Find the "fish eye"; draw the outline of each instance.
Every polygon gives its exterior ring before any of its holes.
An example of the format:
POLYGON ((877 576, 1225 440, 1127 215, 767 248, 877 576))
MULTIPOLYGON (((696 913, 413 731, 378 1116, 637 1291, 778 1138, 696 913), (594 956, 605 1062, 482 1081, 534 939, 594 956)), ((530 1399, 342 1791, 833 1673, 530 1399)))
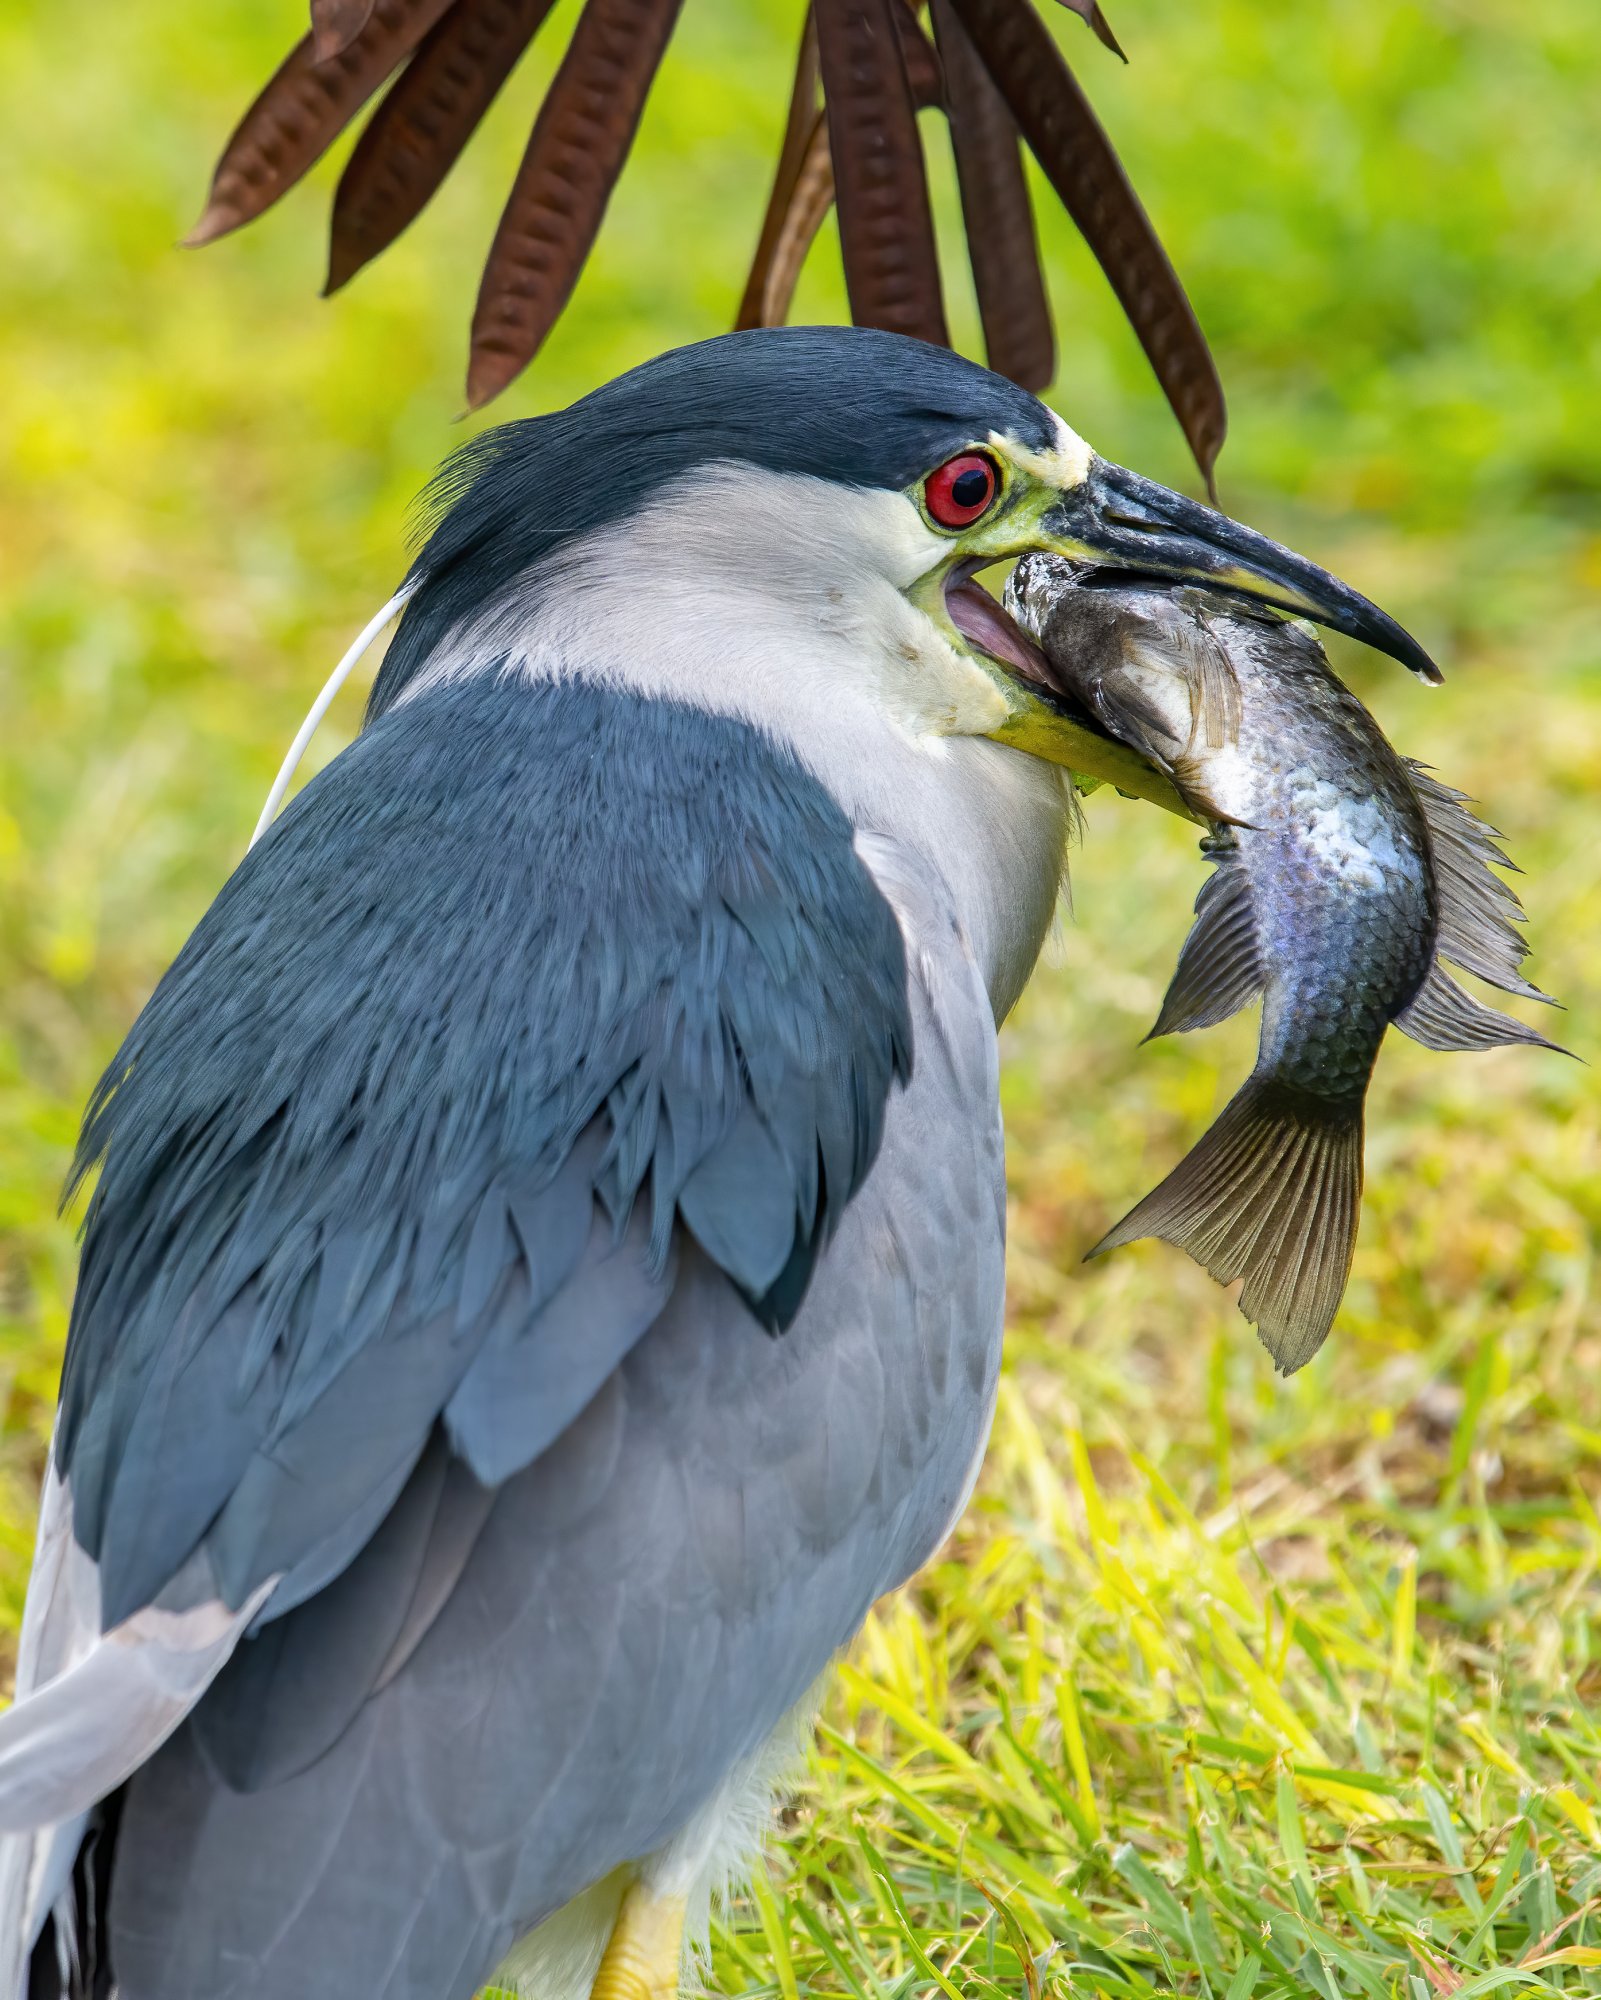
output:
POLYGON ((924 500, 929 517, 940 527, 955 530, 971 525, 990 507, 1000 489, 1000 475, 994 460, 984 453, 969 451, 955 455, 933 471, 924 483, 924 500))

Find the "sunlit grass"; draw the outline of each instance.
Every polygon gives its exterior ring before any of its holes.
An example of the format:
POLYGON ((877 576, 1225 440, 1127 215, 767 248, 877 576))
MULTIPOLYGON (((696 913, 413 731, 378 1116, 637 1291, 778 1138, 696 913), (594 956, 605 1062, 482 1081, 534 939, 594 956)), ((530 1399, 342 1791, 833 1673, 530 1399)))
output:
MULTIPOLYGON (((714 1943, 713 1982, 758 1993, 1270 1996, 1601 1992, 1601 1519, 1601 1113, 1592 1069, 1545 1054, 1437 1057, 1391 1037, 1370 1100, 1367 1203, 1350 1294, 1326 1353, 1286 1384, 1205 1274, 1159 1245, 1082 1267, 1082 1252, 1191 1145, 1249 1065, 1252 1024, 1141 1048, 1203 875, 1191 828, 1097 797, 1074 869, 1076 913, 1005 1037, 1012 1187, 1010 1358, 988 1468, 959 1536, 917 1585, 874 1617, 827 1708, 802 1792, 773 1849, 773 1888, 740 1904, 714 1943)), ((152 983, 234 861, 309 694, 398 574, 406 501, 451 442, 475 263, 522 138, 523 82, 418 232, 329 308, 314 301, 327 170, 263 228, 194 259, 170 248, 197 208, 210 150, 300 20, 301 0, 162 0, 120 11, 67 0, 47 11, 0 8, 0 110, 26 193, 1 211, 0 414, 10 469, 0 508, 0 1633, 15 1630, 73 1271, 72 1233, 53 1212, 83 1097, 152 983), (70 139, 55 79, 74 77, 70 139)), ((1425 6, 1123 0, 1127 73, 1062 32, 1129 157, 1217 341, 1235 424, 1220 470, 1227 503, 1338 567, 1418 628, 1450 673, 1438 694, 1348 650, 1339 659, 1401 747, 1478 794, 1525 869, 1539 980, 1570 1005, 1557 1033, 1593 1061, 1601 990, 1601 619, 1600 233, 1593 213, 1601 39, 1582 0, 1432 0, 1425 6)), ((574 316, 505 415, 563 400, 655 348, 723 324, 751 241, 798 10, 691 0, 669 108, 651 117, 574 316)), ((1044 233, 1064 312, 1059 405, 1104 448, 1172 481, 1187 477, 1178 442, 1111 303, 1059 222, 1044 233)), ((806 283, 810 310, 839 310, 828 257, 806 283)), ((340 705, 319 760, 355 725, 356 697, 340 705)))

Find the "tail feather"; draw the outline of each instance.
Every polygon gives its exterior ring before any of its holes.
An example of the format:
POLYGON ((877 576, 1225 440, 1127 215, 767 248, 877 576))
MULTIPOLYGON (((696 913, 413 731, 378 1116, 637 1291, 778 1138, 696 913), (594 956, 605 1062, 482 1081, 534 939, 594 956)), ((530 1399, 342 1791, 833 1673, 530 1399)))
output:
POLYGON ((10 1956, 5 1961, 8 1985, 0 1985, 2 2000, 116 2000, 117 1992, 109 1957, 107 1914, 120 1794, 104 1805, 36 1839, 37 1852, 30 1906, 38 1915, 14 1937, 10 1956))
POLYGON ((223 1666, 271 1587, 265 1586, 235 1612, 213 1601, 179 1612, 152 1607, 138 1613, 100 1640, 78 1663, 0 1716, 0 1833, 29 1833, 81 1814, 116 1789, 180 1724, 223 1666))
POLYGON ((75 1956, 93 1960, 103 1896, 95 1886, 104 1870, 103 1801, 175 1729, 222 1667, 271 1585, 234 1612, 208 1595, 211 1572, 185 1568, 159 1600, 102 1635, 97 1568, 73 1537, 71 1492, 52 1467, 46 1479, 18 1655, 15 1703, 0 1716, 0 2000, 20 2000, 25 1993, 96 1995, 95 1975, 72 1973, 75 1956), (100 1838, 99 1860, 89 1852, 100 1838))
MULTIPOLYGON (((45 1477, 32 1567, 18 1648, 13 1708, 0 1723, 3 1729, 34 1692, 81 1661, 98 1638, 99 1595, 94 1566, 73 1538, 70 1494, 52 1464, 45 1477)), ((83 1815, 74 1815, 25 1832, 0 1833, 0 2000, 15 2000, 26 1991, 26 1967, 35 1942, 58 1898, 66 1891, 85 1824, 83 1815)), ((63 1924, 56 1934, 68 1951, 74 1938, 70 1926, 63 1924)))
POLYGON ((1145 1237, 1159 1237, 1186 1251, 1223 1284, 1244 1278, 1239 1304, 1282 1371, 1289 1373, 1311 1359, 1330 1329, 1348 1278, 1357 1227, 1362 1179, 1362 1102, 1334 1103, 1290 1088, 1269 1077, 1254 1074, 1181 1164, 1100 1241, 1092 1257, 1145 1237))

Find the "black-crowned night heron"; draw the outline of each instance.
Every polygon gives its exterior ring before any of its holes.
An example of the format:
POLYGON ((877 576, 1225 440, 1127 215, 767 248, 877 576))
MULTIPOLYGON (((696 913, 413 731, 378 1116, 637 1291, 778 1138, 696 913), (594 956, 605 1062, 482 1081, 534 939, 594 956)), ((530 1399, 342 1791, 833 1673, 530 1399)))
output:
POLYGON ((506 1954, 539 2000, 668 1996, 710 1882, 742 1856, 813 1686, 875 1601, 929 1558, 965 1502, 986 1437, 1002 1342, 1003 1183, 994 1032, 1034 967, 1062 872, 1069 766, 1138 786, 1151 775, 1036 691, 1031 646, 971 579, 979 567, 1045 547, 1271 599, 1427 666, 1391 620, 1326 574, 1241 526, 1104 462, 1034 397, 946 351, 879 332, 805 329, 731 336, 660 358, 562 412, 487 434, 455 461, 360 737, 298 796, 229 880, 140 1017, 88 1110, 79 1171, 97 1165, 12 1710, 0 1722, 0 1992, 119 1992, 123 2000, 454 2000, 483 1984, 506 1954))

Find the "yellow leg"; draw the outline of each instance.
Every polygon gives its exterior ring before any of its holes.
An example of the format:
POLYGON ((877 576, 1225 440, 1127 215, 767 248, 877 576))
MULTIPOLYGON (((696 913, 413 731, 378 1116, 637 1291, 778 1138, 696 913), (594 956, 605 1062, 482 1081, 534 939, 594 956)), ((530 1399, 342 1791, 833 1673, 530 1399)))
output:
POLYGON ((636 1881, 627 1891, 591 1989, 590 2000, 677 2000, 686 1900, 680 1896, 657 1896, 636 1881))

